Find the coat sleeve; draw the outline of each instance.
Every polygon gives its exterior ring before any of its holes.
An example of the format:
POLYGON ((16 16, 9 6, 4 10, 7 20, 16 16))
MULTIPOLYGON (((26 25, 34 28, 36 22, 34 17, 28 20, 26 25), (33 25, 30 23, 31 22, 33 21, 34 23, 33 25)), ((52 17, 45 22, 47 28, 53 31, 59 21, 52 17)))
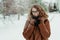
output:
POLYGON ((46 23, 40 23, 39 25, 39 29, 43 38, 47 38, 50 37, 51 32, 50 31, 50 26, 48 18, 45 22, 46 23))
POLYGON ((23 29, 23 34, 24 38, 28 39, 31 35, 34 29, 33 25, 30 24, 28 20, 27 19, 25 26, 24 31, 23 29))

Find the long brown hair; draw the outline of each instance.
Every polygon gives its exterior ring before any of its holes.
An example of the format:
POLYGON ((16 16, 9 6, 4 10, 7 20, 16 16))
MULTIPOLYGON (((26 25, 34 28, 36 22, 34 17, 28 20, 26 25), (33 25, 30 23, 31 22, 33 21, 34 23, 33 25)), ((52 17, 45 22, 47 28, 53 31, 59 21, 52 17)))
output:
POLYGON ((29 20, 31 18, 32 10, 32 8, 36 8, 39 13, 39 16, 43 17, 48 18, 48 16, 44 10, 40 5, 33 5, 28 16, 29 20))

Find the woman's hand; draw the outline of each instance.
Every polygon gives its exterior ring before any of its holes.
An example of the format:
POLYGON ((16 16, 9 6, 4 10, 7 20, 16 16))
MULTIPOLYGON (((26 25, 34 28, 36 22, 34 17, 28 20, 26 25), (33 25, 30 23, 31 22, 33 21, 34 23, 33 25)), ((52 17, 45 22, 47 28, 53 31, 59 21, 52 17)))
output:
POLYGON ((34 24, 36 20, 35 19, 31 19, 30 22, 30 24, 34 25, 34 24))
POLYGON ((41 21, 39 22, 44 23, 44 20, 45 22, 46 18, 42 17, 38 19, 41 21))

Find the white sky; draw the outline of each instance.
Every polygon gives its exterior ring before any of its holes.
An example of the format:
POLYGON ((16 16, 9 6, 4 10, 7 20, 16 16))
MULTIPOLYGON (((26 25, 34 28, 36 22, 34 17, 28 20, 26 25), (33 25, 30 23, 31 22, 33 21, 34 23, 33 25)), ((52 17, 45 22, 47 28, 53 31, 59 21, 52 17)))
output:
POLYGON ((57 1, 55 0, 42 0, 42 1, 46 2, 50 2, 48 3, 52 2, 53 2, 53 3, 57 1))

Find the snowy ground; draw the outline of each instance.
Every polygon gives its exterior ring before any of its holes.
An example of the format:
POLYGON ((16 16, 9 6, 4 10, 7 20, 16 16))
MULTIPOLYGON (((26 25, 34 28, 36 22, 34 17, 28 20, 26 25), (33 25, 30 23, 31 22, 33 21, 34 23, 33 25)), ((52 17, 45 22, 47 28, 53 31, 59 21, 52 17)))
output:
MULTIPOLYGON (((1 16, 0 14, 0 40, 24 40, 23 36, 22 35, 23 30, 25 22, 26 22, 27 16, 28 15, 20 16, 20 20, 18 20, 18 16, 17 15, 8 17, 8 15, 4 21, 2 14, 1 16)), ((60 18, 60 14, 57 12, 52 13, 54 14, 51 13, 47 15, 49 15, 49 19, 51 27, 51 35, 49 39, 52 40, 60 40, 60 37, 59 39, 60 36, 59 37, 60 32, 59 29, 60 31, 60 26, 59 28, 60 24, 59 26, 60 18)))

